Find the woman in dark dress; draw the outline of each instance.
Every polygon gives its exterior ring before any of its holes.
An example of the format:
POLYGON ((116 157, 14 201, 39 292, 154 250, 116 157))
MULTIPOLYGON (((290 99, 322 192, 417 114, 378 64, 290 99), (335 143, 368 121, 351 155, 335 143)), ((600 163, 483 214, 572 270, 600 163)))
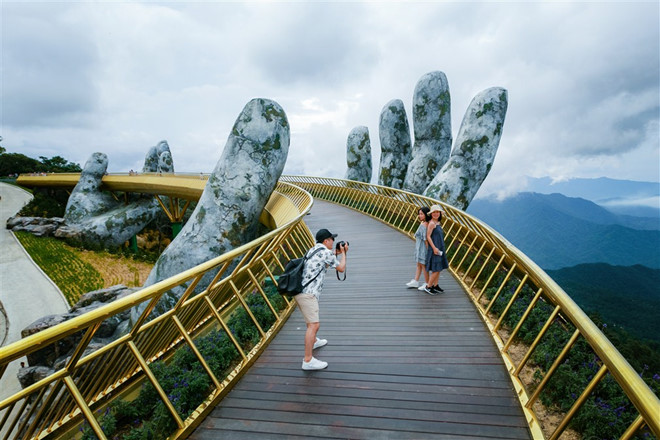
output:
POLYGON ((431 220, 428 222, 427 231, 427 239, 426 268, 429 273, 429 280, 428 285, 425 289, 426 292, 433 295, 444 291, 438 285, 439 276, 441 271, 449 267, 445 249, 444 236, 440 222, 442 215, 442 211, 439 205, 433 205, 430 209, 431 220))

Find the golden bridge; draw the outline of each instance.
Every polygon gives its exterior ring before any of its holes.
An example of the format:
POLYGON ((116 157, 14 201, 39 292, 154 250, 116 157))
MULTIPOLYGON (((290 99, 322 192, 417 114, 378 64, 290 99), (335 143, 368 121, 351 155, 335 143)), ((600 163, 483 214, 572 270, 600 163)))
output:
MULTIPOLYGON (((390 188, 330 178, 282 176, 260 219, 270 232, 221 256, 95 310, 0 348, 0 377, 11 362, 49 346, 75 340, 75 351, 57 371, 0 402, 0 437, 6 439, 80 438, 81 425, 100 439, 105 439, 102 414, 116 401, 131 402, 146 383, 152 385, 154 399, 160 399, 175 428, 169 438, 379 438, 390 439, 559 438, 602 382, 611 381, 627 397, 636 414, 617 437, 626 440, 647 431, 660 438, 660 401, 593 322, 552 279, 519 250, 481 221, 446 204, 443 222, 450 268, 439 280, 446 293, 432 296, 404 287, 414 269, 411 238, 417 227, 417 209, 439 201, 390 188), (285 300, 278 306, 270 293, 288 258, 301 256, 314 242, 311 232, 325 226, 351 242, 346 282, 329 279, 322 301, 320 334, 330 342, 316 354, 330 365, 320 373, 300 370, 305 324, 294 310, 295 301, 285 300), (542 422, 540 396, 551 387, 559 369, 579 344, 587 347, 598 360, 594 373, 581 389, 571 391, 573 403, 552 422, 542 422), (210 382, 200 397, 200 405, 182 414, 155 365, 170 362, 185 348, 210 382), (142 303, 149 305, 127 334, 94 351, 88 346, 103 323, 142 303), (199 341, 213 332, 222 333, 240 355, 221 375, 199 341), (565 335, 547 369, 541 370, 534 365, 534 354, 545 341, 559 333, 565 335), (147 319, 160 297, 176 286, 185 286, 185 294, 170 311, 151 320, 147 319), (229 321, 240 311, 253 324, 258 342, 245 346, 229 321), (265 308, 272 319, 268 327, 261 325, 255 307, 265 308), (522 342, 522 331, 534 333, 522 342)), ((207 180, 199 175, 114 174, 103 177, 103 189, 117 193, 153 193, 174 223, 181 220, 189 202, 198 200, 207 180)), ((78 182, 79 174, 53 174, 45 176, 19 176, 18 185, 71 188, 78 182)))

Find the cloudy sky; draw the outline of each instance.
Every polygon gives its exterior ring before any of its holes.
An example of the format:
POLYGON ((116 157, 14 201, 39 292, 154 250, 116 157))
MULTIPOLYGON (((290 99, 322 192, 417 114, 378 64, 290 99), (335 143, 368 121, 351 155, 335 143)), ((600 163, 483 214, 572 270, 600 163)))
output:
POLYGON ((110 173, 141 169, 147 149, 167 139, 177 172, 210 172, 215 166, 238 114, 250 99, 258 97, 276 100, 284 109, 291 125, 291 143, 285 173, 342 177, 346 169, 346 138, 353 126, 369 127, 376 181, 380 152, 378 122, 381 109, 391 99, 403 100, 412 129, 411 107, 414 88, 421 75, 438 70, 446 73, 450 88, 454 139, 470 100, 479 92, 494 85, 508 89, 509 104, 496 162, 479 195, 525 190, 525 176, 554 178, 601 177, 660 182, 660 14, 658 2, 255 2, 151 2, 103 1, 17 2, 2 0, 2 96, 0 112, 2 147, 33 157, 59 155, 82 165, 94 151, 108 153, 110 173))

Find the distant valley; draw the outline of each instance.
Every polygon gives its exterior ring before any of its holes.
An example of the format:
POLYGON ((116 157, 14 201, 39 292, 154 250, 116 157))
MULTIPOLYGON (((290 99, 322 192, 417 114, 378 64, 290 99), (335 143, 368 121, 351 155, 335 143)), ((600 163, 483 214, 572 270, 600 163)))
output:
POLYGON ((558 270, 546 271, 586 313, 596 312, 610 325, 618 325, 639 338, 660 341, 660 309, 660 269, 652 269, 642 266, 621 267, 599 263, 597 264, 585 264, 558 270))
POLYGON ((558 182, 553 182, 549 177, 543 178, 528 178, 526 192, 533 192, 543 194, 549 194, 558 193, 568 197, 580 198, 589 200, 614 213, 640 217, 651 217, 657 219, 656 224, 660 223, 660 182, 644 182, 612 179, 603 177, 594 179, 576 178, 558 182))
POLYGON ((560 194, 521 193, 502 201, 494 199, 475 199, 466 211, 484 221, 531 258, 543 269, 558 269, 585 263, 607 263, 613 265, 629 266, 638 264, 653 268, 660 268, 660 221, 653 217, 638 217, 617 215, 585 199, 567 197, 560 194))
POLYGON ((476 198, 466 211, 485 222, 533 260, 553 278, 586 313, 598 313, 607 323, 623 327, 636 337, 660 341, 660 258, 660 183, 621 181, 610 179, 578 179, 554 184, 547 179, 531 179, 528 187, 539 192, 523 192, 503 200, 492 198, 476 198))

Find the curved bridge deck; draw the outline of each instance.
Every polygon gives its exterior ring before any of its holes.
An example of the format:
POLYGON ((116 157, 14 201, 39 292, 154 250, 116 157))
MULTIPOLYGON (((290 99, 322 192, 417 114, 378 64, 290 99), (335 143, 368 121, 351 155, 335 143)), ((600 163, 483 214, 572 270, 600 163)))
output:
POLYGON ((189 438, 196 440, 224 438, 241 439, 267 438, 456 439, 496 438, 527 439, 530 435, 520 405, 502 361, 488 332, 470 300, 449 272, 443 272, 439 281, 446 293, 435 296, 404 287, 414 273, 413 253, 414 243, 407 237, 370 217, 317 199, 306 223, 313 232, 325 226, 350 243, 346 282, 338 282, 333 269, 328 271, 321 301, 321 328, 318 336, 328 339, 328 345, 315 351, 315 356, 330 363, 326 370, 311 372, 301 371, 305 323, 297 310, 257 362, 189 438))

